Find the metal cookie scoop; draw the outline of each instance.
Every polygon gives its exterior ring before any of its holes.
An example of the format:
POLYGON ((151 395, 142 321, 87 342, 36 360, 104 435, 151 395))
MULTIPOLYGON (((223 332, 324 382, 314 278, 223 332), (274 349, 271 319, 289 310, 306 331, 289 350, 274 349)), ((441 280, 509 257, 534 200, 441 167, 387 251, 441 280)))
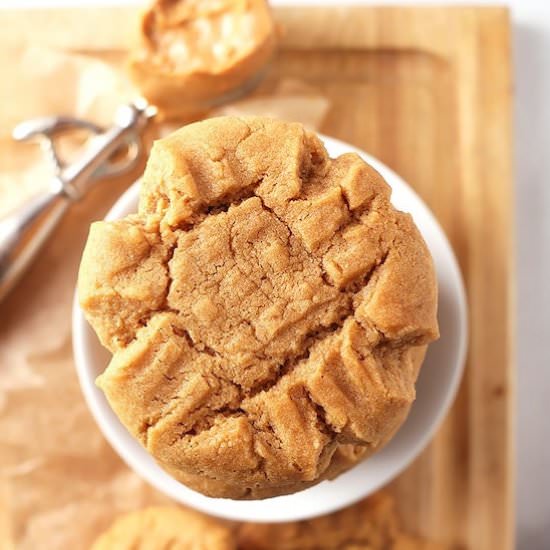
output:
POLYGON ((20 141, 36 138, 40 139, 47 154, 51 157, 56 171, 48 189, 34 196, 21 206, 0 219, 0 301, 5 297, 34 259, 72 203, 83 197, 91 187, 104 178, 122 174, 133 167, 143 150, 141 132, 148 122, 156 113, 156 109, 143 99, 139 99, 130 104, 122 106, 117 110, 113 126, 105 130, 87 121, 69 117, 44 117, 23 122, 14 129, 13 138, 20 141), (56 139, 62 132, 83 129, 94 134, 82 155, 76 162, 66 165, 60 159, 56 145, 56 139), (127 148, 126 155, 120 160, 114 160, 113 156, 123 148, 127 148))

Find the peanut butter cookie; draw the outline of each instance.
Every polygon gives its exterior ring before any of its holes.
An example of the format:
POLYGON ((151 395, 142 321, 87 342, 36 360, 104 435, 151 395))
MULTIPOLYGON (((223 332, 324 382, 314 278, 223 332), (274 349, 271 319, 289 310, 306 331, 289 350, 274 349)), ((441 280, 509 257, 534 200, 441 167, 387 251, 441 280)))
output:
POLYGON ((377 172, 354 153, 330 159, 321 141, 301 125, 262 118, 220 117, 187 126, 155 143, 143 178, 138 213, 118 221, 93 223, 83 257, 79 277, 79 302, 103 344, 113 353, 112 361, 97 381, 122 422, 167 471, 189 486, 213 497, 260 498, 294 492, 337 474, 384 446, 403 422, 415 397, 415 383, 427 344, 438 336, 436 279, 430 254, 411 217, 392 208, 389 187, 377 172))
POLYGON ((160 506, 147 508, 126 514, 118 518, 94 543, 91 550, 237 550, 233 534, 222 522, 191 510, 172 506, 160 506))
POLYGON ((444 550, 445 546, 403 532, 400 523, 395 501, 391 495, 384 492, 380 492, 354 505, 331 514, 305 521, 277 524, 241 524, 237 532, 239 550, 444 550))

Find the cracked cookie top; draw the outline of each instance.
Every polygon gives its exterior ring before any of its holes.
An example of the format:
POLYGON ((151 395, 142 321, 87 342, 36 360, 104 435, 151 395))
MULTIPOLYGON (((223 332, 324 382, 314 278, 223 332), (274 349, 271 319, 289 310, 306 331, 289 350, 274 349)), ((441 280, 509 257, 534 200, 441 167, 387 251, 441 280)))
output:
POLYGON ((223 117, 192 124, 155 143, 143 178, 138 213, 114 222, 93 223, 79 273, 79 301, 102 343, 114 354, 111 363, 97 381, 122 422, 168 472, 191 487, 209 495, 236 498, 261 498, 295 491, 337 474, 383 445, 402 423, 415 396, 414 386, 426 344, 438 336, 436 279, 431 257, 410 216, 392 208, 389 187, 378 173, 354 153, 330 159, 321 141, 301 125, 257 117, 245 118, 223 117))

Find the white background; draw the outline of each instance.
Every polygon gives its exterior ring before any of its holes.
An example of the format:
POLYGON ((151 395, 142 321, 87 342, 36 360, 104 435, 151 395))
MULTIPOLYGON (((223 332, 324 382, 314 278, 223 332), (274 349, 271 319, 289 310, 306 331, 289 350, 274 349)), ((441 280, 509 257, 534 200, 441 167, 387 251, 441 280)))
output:
MULTIPOLYGON (((455 4, 506 4, 512 8, 515 76, 515 144, 518 284, 518 328, 517 383, 518 390, 517 459, 517 529, 519 550, 549 550, 550 546, 550 351, 548 343, 550 339, 550 176, 550 93, 550 0, 511 0, 500 2, 473 0, 467 2, 429 2, 455 4)), ((58 4, 73 5, 80 3, 112 4, 107 0, 24 0, 12 1, 0 0, 0 6, 17 6, 58 4)), ((404 4, 418 4, 420 0, 402 0, 398 2, 353 0, 347 3, 404 4)), ((303 0, 299 3, 317 4, 330 3, 324 0, 303 0)), ((298 2, 274 0, 278 4, 294 4, 298 2)), ((118 0, 119 3, 135 3, 135 0, 118 0)))

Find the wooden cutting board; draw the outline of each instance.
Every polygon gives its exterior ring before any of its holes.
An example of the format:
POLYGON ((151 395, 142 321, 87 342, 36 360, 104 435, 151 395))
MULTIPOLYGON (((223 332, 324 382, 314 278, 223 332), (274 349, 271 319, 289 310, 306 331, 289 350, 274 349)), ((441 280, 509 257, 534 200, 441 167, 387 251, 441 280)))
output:
MULTIPOLYGON (((514 402, 514 370, 513 291, 514 276, 512 191, 510 29, 508 11, 500 8, 384 8, 354 7, 308 8, 286 7, 275 10, 284 31, 281 52, 264 87, 268 89, 284 78, 297 78, 308 83, 330 100, 331 108, 320 131, 349 142, 381 159, 411 183, 435 213, 455 248, 466 282, 470 309, 470 346, 466 373, 455 404, 431 445, 391 486, 408 527, 424 536, 450 543, 452 547, 479 550, 511 549, 514 543, 513 424, 514 402)), ((41 43, 109 57, 127 46, 126 34, 120 32, 136 15, 132 8, 101 8, 25 12, 27 33, 41 43), (112 15, 105 26, 105 9, 112 15), (74 29, 68 39, 65 29, 74 29)), ((21 11, 2 15, 2 21, 21 21, 21 11)), ((15 27, 20 39, 21 25, 2 24, 6 37, 15 27)))
POLYGON ((323 90, 333 106, 321 131, 347 141, 375 155, 402 175, 433 209, 455 249, 465 279, 469 303, 470 341, 467 370, 456 402, 432 444, 392 486, 409 527, 423 534, 471 550, 511 549, 514 545, 514 363, 513 297, 514 273, 512 189, 510 27, 508 10, 500 8, 360 8, 287 9, 277 12, 286 29, 283 54, 278 62, 279 73, 307 79, 323 90))
POLYGON ((501 9, 399 9, 318 10, 306 16, 296 11, 285 12, 287 24, 290 20, 289 49, 281 63, 282 71, 306 75, 329 94, 335 105, 322 131, 351 142, 380 158, 404 177, 428 203, 443 226, 457 254, 466 281, 470 312, 470 345, 467 370, 454 408, 429 449, 393 485, 409 524, 420 531, 467 548, 493 550, 513 547, 513 337, 512 308, 513 260, 512 237, 513 225, 511 163, 511 92, 509 22, 507 12, 501 9))

